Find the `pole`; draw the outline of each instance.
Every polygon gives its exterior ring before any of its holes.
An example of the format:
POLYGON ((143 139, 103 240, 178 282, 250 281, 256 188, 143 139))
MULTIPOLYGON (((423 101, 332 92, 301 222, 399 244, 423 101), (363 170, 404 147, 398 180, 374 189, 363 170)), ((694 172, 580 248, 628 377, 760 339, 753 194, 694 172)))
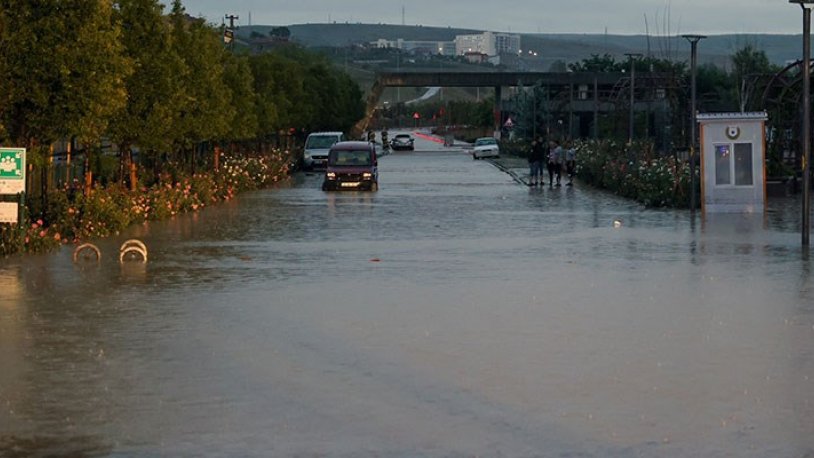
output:
POLYGON ((593 84, 594 88, 594 110, 593 117, 594 121, 593 132, 593 136, 595 140, 598 139, 598 125, 599 119, 598 114, 599 108, 598 85, 598 78, 595 72, 593 84))
POLYGON ((810 244, 810 168, 811 130, 811 120, 810 79, 811 75, 810 66, 810 55, 811 47, 810 42, 811 8, 801 2, 804 16, 803 25, 803 132, 803 154, 802 158, 803 186, 802 231, 802 245, 807 248, 810 244))
POLYGON ((697 206, 696 200, 696 162, 695 155, 696 151, 697 123, 697 88, 696 84, 697 68, 697 45, 700 40, 707 37, 700 35, 683 35, 683 37, 689 41, 691 45, 691 112, 690 116, 691 122, 691 138, 689 159, 690 169, 690 209, 692 214, 694 214, 697 206))
POLYGON ((634 137, 634 126, 635 118, 634 120, 635 97, 635 58, 642 55, 638 53, 626 53, 625 55, 629 57, 631 66, 630 91, 630 101, 629 124, 629 133, 628 144, 631 145, 634 137))

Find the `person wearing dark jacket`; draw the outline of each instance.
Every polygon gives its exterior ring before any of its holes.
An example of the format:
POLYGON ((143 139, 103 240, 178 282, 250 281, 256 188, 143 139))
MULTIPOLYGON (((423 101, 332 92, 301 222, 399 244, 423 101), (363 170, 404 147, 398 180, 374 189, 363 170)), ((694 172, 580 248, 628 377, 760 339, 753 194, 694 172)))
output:
POLYGON ((529 186, 533 186, 542 185, 542 168, 545 157, 545 144, 543 141, 542 137, 537 137, 532 143, 530 153, 528 159, 530 171, 529 186))

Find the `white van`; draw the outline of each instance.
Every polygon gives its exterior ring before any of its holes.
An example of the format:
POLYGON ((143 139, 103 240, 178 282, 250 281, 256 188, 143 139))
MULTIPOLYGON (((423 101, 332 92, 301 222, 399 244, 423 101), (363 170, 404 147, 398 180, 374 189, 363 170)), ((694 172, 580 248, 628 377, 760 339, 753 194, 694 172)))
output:
POLYGON ((316 167, 326 167, 330 149, 335 143, 347 140, 342 132, 315 132, 308 135, 305 143, 303 159, 303 164, 305 168, 310 169, 316 167))

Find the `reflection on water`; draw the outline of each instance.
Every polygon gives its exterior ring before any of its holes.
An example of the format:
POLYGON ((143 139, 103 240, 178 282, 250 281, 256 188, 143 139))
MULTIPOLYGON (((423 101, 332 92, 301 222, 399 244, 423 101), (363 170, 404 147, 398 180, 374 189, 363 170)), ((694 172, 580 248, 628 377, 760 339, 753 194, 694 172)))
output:
POLYGON ((685 211, 651 210, 591 189, 524 189, 486 163, 451 153, 385 156, 381 161, 381 189, 375 193, 322 193, 319 176, 303 176, 291 187, 253 193, 198 215, 136 227, 119 238, 100 241, 102 262, 73 265, 69 252, 2 261, 0 279, 0 456, 50 455, 393 456, 805 456, 814 452, 814 309, 810 261, 801 255, 794 199, 772 206, 766 217, 723 216, 692 220, 685 211), (133 236, 146 241, 151 262, 118 264, 118 244, 133 236))

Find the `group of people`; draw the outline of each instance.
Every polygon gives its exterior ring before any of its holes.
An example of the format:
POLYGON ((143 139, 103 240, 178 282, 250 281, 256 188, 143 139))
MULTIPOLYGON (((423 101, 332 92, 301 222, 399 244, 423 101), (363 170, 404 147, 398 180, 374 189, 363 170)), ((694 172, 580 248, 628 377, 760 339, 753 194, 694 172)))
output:
POLYGON ((561 182, 563 165, 565 165, 566 173, 569 179, 565 186, 572 186, 575 172, 576 158, 576 152, 570 142, 566 142, 564 146, 560 144, 557 140, 552 140, 546 143, 540 135, 532 142, 528 160, 530 171, 529 186, 544 186, 543 173, 543 166, 545 163, 548 173, 550 187, 561 187, 561 182))

